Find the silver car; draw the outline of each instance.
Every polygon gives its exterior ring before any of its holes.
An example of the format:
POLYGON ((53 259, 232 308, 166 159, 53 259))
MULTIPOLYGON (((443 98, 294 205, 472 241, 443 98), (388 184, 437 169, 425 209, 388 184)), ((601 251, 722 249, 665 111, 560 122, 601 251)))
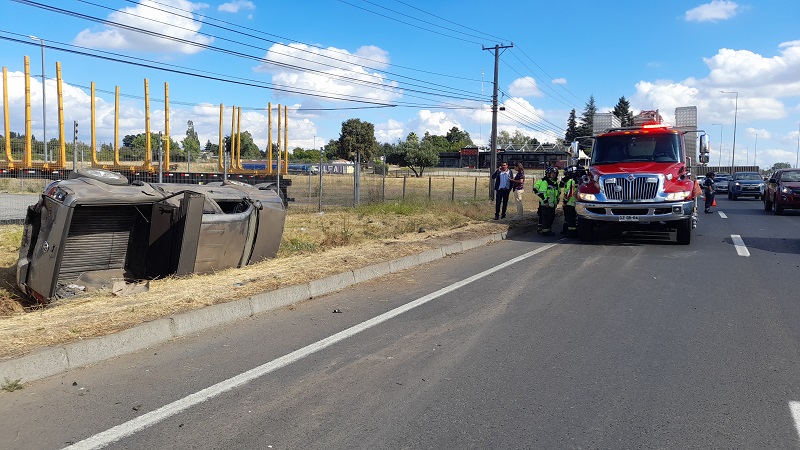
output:
POLYGON ((718 193, 723 192, 728 193, 728 183, 731 177, 724 175, 718 175, 714 177, 714 190, 718 193))
POLYGON ((99 169, 78 169, 66 180, 55 181, 46 187, 39 201, 28 208, 17 267, 17 283, 21 290, 40 301, 73 295, 85 286, 106 287, 114 280, 136 280, 160 278, 175 274, 199 273, 246 265, 276 255, 281 241, 285 220, 284 202, 273 189, 261 189, 242 183, 228 181, 203 185, 159 184, 136 181, 131 184, 121 175, 99 169))

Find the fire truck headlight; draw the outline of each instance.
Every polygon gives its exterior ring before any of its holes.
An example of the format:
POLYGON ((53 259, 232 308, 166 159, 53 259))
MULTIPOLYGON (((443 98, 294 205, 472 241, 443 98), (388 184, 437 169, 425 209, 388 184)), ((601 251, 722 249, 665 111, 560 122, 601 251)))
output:
POLYGON ((667 196, 666 200, 669 201, 679 201, 684 200, 689 196, 691 192, 689 191, 678 191, 680 192, 668 193, 667 196))
POLYGON ((587 201, 596 201, 596 197, 594 194, 584 193, 578 193, 578 197, 580 200, 587 201))

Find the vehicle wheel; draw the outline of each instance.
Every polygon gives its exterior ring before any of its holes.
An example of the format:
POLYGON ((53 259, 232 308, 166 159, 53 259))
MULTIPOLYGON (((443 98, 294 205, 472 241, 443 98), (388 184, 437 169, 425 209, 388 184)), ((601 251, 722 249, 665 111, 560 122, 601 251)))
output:
POLYGON ((588 242, 593 240, 594 238, 595 225, 593 221, 579 217, 577 220, 578 236, 580 240, 588 242))
POLYGON ((681 221, 677 228, 677 233, 676 240, 679 245, 689 245, 691 241, 692 225, 692 221, 690 217, 681 221))
POLYGON ((773 202, 765 196, 763 197, 764 203, 764 210, 767 211, 771 211, 773 206, 773 202))
POLYGON ((784 209, 780 204, 776 203, 775 202, 774 208, 775 206, 775 210, 774 211, 776 215, 782 215, 784 211, 784 209))
POLYGON ((124 176, 120 174, 103 169, 91 168, 78 168, 71 172, 69 176, 70 179, 84 178, 88 178, 111 185, 120 186, 128 185, 128 179, 124 176))

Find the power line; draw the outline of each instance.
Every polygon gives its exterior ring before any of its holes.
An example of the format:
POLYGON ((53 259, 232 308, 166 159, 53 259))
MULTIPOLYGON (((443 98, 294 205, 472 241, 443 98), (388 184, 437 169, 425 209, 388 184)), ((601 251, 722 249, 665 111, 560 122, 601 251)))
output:
MULTIPOLYGON (((161 33, 104 19, 27 0, 14 0, 14 1, 54 12, 68 15, 136 32, 193 46, 260 62, 268 62, 278 66, 308 72, 318 73, 325 77, 339 79, 351 83, 387 91, 396 92, 399 88, 385 84, 361 80, 350 77, 328 73, 323 71, 270 60, 256 56, 228 49, 172 36, 161 33)), ((428 95, 455 99, 480 101, 480 99, 459 97, 454 95, 422 91, 416 89, 402 88, 404 93, 408 91, 428 95)), ((316 64, 327 65, 323 63, 314 62, 316 64)))
MULTIPOLYGON (((265 32, 259 30, 236 24, 220 19, 205 15, 202 18, 233 26, 265 36, 270 36, 287 41, 301 43, 309 47, 363 60, 408 70, 444 77, 479 82, 480 80, 449 74, 442 74, 437 72, 429 71, 391 63, 386 63, 378 61, 362 56, 321 47, 313 44, 305 43, 299 40, 265 32)), ((204 20, 202 23, 219 28, 274 43, 279 45, 286 46, 286 44, 268 39, 262 38, 208 22, 204 20)), ((191 14, 189 16, 178 15, 178 16, 195 20, 191 11, 162 3, 155 0, 150 0, 151 3, 171 8, 171 9, 191 14)), ((159 9, 149 5, 139 3, 139 0, 124 0, 130 3, 140 5, 145 7, 159 9)))

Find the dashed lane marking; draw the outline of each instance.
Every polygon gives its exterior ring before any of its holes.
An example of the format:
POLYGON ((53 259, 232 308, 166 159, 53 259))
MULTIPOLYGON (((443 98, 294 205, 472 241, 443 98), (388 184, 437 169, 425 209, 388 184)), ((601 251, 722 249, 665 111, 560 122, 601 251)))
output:
POLYGON ((731 235, 732 242, 735 246, 738 255, 741 256, 749 257, 750 253, 743 241, 740 235, 731 235))
POLYGON ((723 212, 722 211, 718 211, 719 216, 723 219, 727 219, 727 215, 723 212))

